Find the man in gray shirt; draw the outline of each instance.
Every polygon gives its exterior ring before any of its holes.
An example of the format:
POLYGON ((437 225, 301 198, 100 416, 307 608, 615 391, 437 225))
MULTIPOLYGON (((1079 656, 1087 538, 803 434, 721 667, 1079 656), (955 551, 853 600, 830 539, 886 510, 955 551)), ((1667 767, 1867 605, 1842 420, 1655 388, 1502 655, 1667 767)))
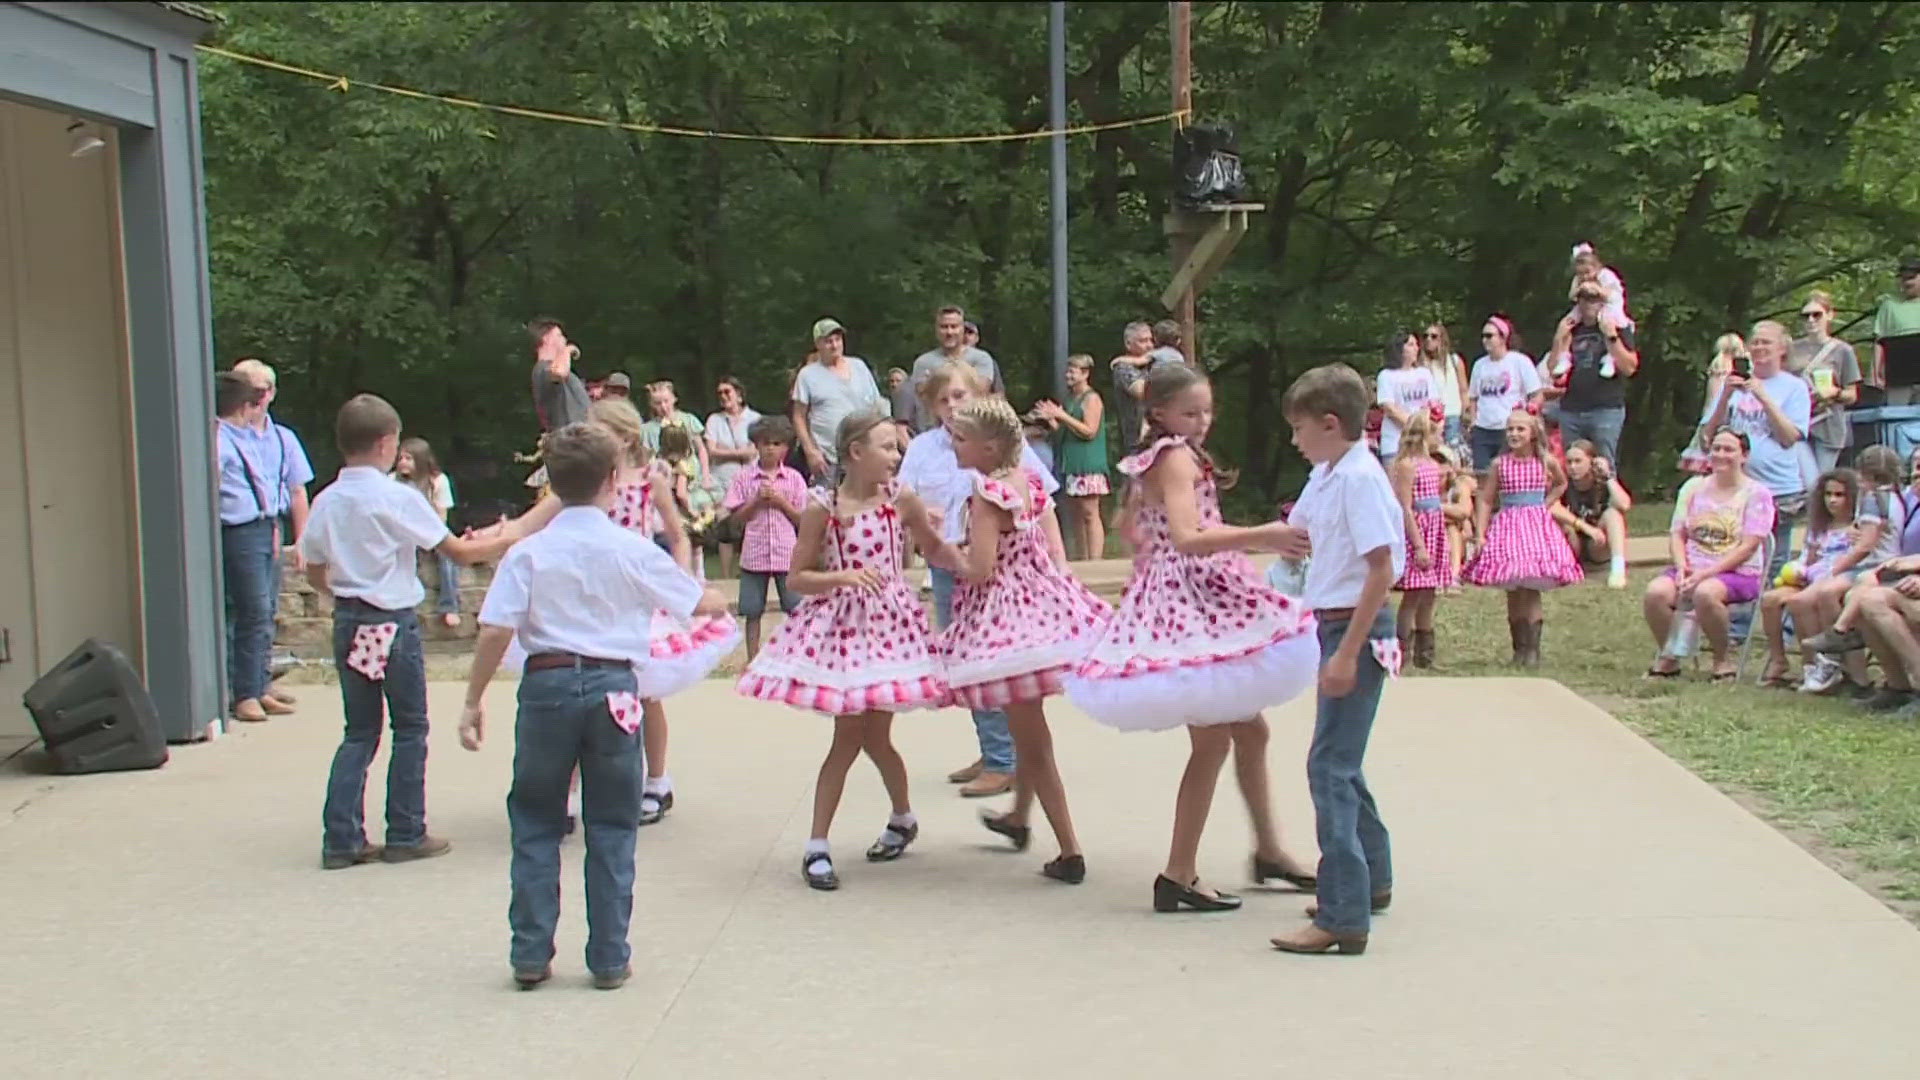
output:
POLYGON ((1005 385, 994 358, 987 352, 966 344, 966 321, 964 312, 960 307, 948 305, 937 311, 935 327, 940 347, 922 354, 914 362, 907 383, 909 391, 904 397, 911 406, 911 416, 903 417, 896 414, 896 419, 905 419, 916 434, 932 426, 932 416, 919 400, 919 389, 927 375, 945 363, 963 361, 971 365, 994 394, 1005 395, 1005 385))
POLYGON ((531 371, 532 399, 542 432, 585 421, 590 402, 584 383, 571 368, 580 351, 567 340, 562 325, 555 319, 543 317, 533 320, 526 326, 537 356, 531 371))
POLYGON ((1123 335, 1124 352, 1111 361, 1110 370, 1114 385, 1113 405, 1124 454, 1130 453, 1141 437, 1145 421, 1142 402, 1147 376, 1164 365, 1187 362, 1180 348, 1180 326, 1170 319, 1151 326, 1141 320, 1128 324, 1123 335))
POLYGON ((831 485, 837 470, 837 432, 842 419, 856 411, 885 409, 885 400, 864 360, 845 354, 845 330, 839 322, 827 317, 813 323, 812 332, 816 358, 799 371, 791 391, 798 437, 815 485, 831 485))

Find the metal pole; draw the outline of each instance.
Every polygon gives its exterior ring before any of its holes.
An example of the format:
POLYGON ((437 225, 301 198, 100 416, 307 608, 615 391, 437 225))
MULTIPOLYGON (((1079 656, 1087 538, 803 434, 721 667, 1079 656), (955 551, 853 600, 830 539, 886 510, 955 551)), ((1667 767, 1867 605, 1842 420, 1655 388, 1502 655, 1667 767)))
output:
POLYGON ((1054 392, 1064 402, 1066 393, 1066 367, 1069 349, 1067 174, 1066 113, 1065 0, 1054 0, 1049 5, 1050 125, 1054 132, 1051 137, 1052 329, 1054 392))
MULTIPOLYGON (((1172 51, 1172 109, 1189 114, 1192 107, 1191 36, 1191 4, 1186 0, 1174 0, 1170 4, 1170 35, 1172 51)), ((1189 287, 1179 300, 1176 317, 1181 326, 1184 349, 1190 362, 1199 365, 1195 292, 1189 287)), ((1173 250, 1174 265, 1177 269, 1192 249, 1191 235, 1183 234, 1176 239, 1173 250)), ((1183 127, 1192 120, 1190 114, 1176 120, 1176 125, 1183 127)))

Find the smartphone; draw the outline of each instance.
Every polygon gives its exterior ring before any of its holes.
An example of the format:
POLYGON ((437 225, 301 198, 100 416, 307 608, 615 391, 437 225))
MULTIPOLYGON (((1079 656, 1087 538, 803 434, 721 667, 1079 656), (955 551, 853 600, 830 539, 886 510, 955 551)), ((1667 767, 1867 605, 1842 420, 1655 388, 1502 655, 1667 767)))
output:
POLYGON ((1732 361, 1732 373, 1740 378, 1745 379, 1752 377, 1752 364, 1750 358, 1746 356, 1735 356, 1732 361))

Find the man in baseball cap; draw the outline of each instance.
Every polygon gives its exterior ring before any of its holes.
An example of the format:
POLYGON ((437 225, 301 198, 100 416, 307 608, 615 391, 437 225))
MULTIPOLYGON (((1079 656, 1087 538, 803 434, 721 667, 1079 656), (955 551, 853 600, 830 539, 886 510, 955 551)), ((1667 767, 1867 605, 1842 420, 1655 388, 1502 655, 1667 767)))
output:
POLYGON ((629 376, 623 372, 616 372, 609 375, 605 380, 603 385, 605 394, 624 399, 630 399, 631 391, 631 381, 629 376))
POLYGON ((840 421, 854 412, 871 409, 885 412, 888 406, 865 360, 845 354, 845 328, 834 318, 820 318, 812 326, 813 358, 797 375, 792 388, 796 430, 812 479, 817 483, 830 483, 836 463, 836 439, 840 421))

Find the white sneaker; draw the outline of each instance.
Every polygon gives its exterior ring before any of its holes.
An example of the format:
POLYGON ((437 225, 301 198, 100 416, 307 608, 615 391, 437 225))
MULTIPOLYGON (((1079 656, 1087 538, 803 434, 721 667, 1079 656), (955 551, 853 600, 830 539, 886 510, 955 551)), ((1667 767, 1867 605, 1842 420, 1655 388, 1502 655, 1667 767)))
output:
POLYGON ((1802 684, 1798 688, 1799 692, 1811 694, 1824 694, 1835 688, 1844 677, 1844 671, 1840 663, 1824 656, 1818 656, 1815 661, 1805 666, 1802 684))

